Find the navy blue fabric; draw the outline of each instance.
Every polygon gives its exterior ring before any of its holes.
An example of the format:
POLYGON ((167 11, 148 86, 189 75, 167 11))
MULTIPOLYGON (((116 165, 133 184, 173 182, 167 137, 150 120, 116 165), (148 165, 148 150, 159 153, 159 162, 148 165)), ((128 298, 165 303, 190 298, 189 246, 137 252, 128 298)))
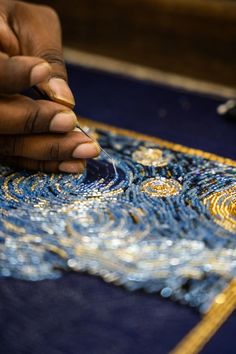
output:
MULTIPOLYGON (((7 354, 137 354, 164 354, 169 352, 192 327, 200 320, 200 316, 191 309, 163 300, 157 295, 151 295, 140 291, 131 293, 126 290, 104 282, 96 277, 80 274, 66 274, 58 280, 32 283, 11 279, 0 279, 0 354, 7 354)), ((78 103, 76 109, 81 115, 121 127, 131 129, 229 157, 236 158, 236 123, 222 120, 216 113, 216 107, 223 99, 191 93, 161 85, 156 85, 101 72, 69 65, 70 82, 78 103)), ((217 353, 236 354, 236 347, 233 336, 236 323, 236 317, 232 316, 215 337, 204 350, 204 354, 213 354, 217 353)))
POLYGON ((56 281, 45 281, 33 283, 13 280, 0 280, 0 332, 1 354, 63 354, 126 354, 135 353, 140 354, 167 353, 198 320, 198 316, 185 308, 166 301, 161 301, 157 295, 148 295, 141 292, 130 293, 122 288, 107 284, 97 278, 84 275, 69 274, 56 281))

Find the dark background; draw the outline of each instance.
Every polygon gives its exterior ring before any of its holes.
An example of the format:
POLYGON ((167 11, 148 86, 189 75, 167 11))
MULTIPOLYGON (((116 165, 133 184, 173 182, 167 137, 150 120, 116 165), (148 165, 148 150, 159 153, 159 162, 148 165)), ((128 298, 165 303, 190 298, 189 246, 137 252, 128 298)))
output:
POLYGON ((30 2, 41 3, 53 6, 58 12, 61 19, 65 44, 81 50, 108 56, 196 78, 232 86, 236 86, 236 2, 232 0, 72 0, 68 1, 62 0, 34 0, 30 2))

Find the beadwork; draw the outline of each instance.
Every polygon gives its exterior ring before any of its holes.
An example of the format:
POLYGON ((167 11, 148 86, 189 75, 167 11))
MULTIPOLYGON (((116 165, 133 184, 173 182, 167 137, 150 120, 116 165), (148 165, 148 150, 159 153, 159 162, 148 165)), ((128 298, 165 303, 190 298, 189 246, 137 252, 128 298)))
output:
POLYGON ((163 157, 163 152, 159 149, 155 148, 141 147, 140 149, 135 151, 132 155, 132 159, 137 162, 145 166, 149 166, 151 165, 157 167, 163 167, 167 165, 168 163, 168 158, 163 157))
POLYGON ((117 174, 113 170, 111 163, 103 156, 88 163, 87 171, 82 175, 52 174, 17 172, 7 167, 0 167, 0 198, 1 206, 0 235, 0 275, 30 280, 35 280, 58 277, 65 271, 71 270, 78 271, 85 270, 102 276, 105 280, 123 284, 130 289, 144 288, 151 292, 158 292, 162 295, 206 311, 214 298, 236 275, 236 168, 216 161, 211 161, 193 154, 193 150, 183 153, 149 142, 109 132, 103 129, 97 132, 101 144, 112 156, 116 162, 117 174))
POLYGON ((236 233, 236 186, 216 192, 214 192, 204 199, 203 201, 214 217, 215 222, 217 223, 228 231, 236 233))
POLYGON ((167 179, 163 177, 157 177, 146 180, 141 187, 141 191, 151 196, 156 197, 170 197, 179 194, 182 188, 180 184, 180 183, 173 179, 167 179))

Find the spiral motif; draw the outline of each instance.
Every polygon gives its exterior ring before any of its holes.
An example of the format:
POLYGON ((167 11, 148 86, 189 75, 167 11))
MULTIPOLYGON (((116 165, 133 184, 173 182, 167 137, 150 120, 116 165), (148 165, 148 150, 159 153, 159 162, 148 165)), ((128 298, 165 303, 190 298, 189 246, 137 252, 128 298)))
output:
POLYGON ((169 179, 162 177, 155 177, 157 178, 152 178, 147 180, 142 184, 141 189, 142 192, 150 196, 158 198, 163 197, 169 197, 174 196, 180 193, 182 188, 181 184, 177 181, 173 179, 169 179))
POLYGON ((77 175, 55 174, 49 175, 41 173, 31 174, 24 172, 15 172, 9 173, 6 177, 4 173, 0 176, 1 188, 0 199, 10 207, 17 207, 28 208, 29 204, 36 208, 60 208, 66 205, 70 205, 74 202, 79 203, 89 198, 105 198, 117 196, 129 185, 132 174, 125 165, 125 171, 121 161, 118 168, 118 175, 115 174, 110 163, 105 160, 97 160, 89 164, 87 172, 82 175, 77 175))
POLYGON ((132 159, 137 162, 145 166, 163 167, 167 165, 168 165, 169 159, 168 157, 164 157, 163 155, 163 151, 159 149, 155 148, 147 147, 141 147, 140 149, 135 151, 132 155, 132 159))
POLYGON ((140 208, 133 207, 131 204, 119 203, 113 203, 113 205, 102 206, 98 209, 90 208, 80 211, 78 217, 68 222, 67 227, 67 231, 70 237, 77 240, 80 240, 81 244, 93 244, 93 246, 99 247, 99 245, 104 245, 101 247, 108 249, 116 249, 140 242, 150 233, 150 225, 146 224, 147 218, 145 212, 140 208))
POLYGON ((208 208, 216 223, 225 229, 231 232, 236 232, 236 185, 218 192, 214 192, 204 199, 204 203, 208 208))

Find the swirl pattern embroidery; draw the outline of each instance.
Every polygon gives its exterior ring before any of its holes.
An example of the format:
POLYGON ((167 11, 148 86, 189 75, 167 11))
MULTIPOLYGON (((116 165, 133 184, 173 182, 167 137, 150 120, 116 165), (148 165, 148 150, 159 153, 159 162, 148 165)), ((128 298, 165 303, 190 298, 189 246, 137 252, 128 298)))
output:
POLYGON ((0 172, 1 187, 0 192, 1 209, 0 232, 0 275, 30 280, 36 280, 59 277, 65 270, 85 271, 102 276, 107 281, 125 285, 129 289, 145 288, 148 292, 158 292, 164 297, 168 297, 190 306, 196 307, 201 311, 206 311, 215 297, 236 275, 236 168, 192 154, 178 152, 152 143, 100 130, 98 132, 101 144, 112 156, 116 162, 118 172, 116 175, 110 163, 104 156, 89 162, 87 171, 82 175, 50 175, 39 173, 18 172, 2 166, 0 172))

